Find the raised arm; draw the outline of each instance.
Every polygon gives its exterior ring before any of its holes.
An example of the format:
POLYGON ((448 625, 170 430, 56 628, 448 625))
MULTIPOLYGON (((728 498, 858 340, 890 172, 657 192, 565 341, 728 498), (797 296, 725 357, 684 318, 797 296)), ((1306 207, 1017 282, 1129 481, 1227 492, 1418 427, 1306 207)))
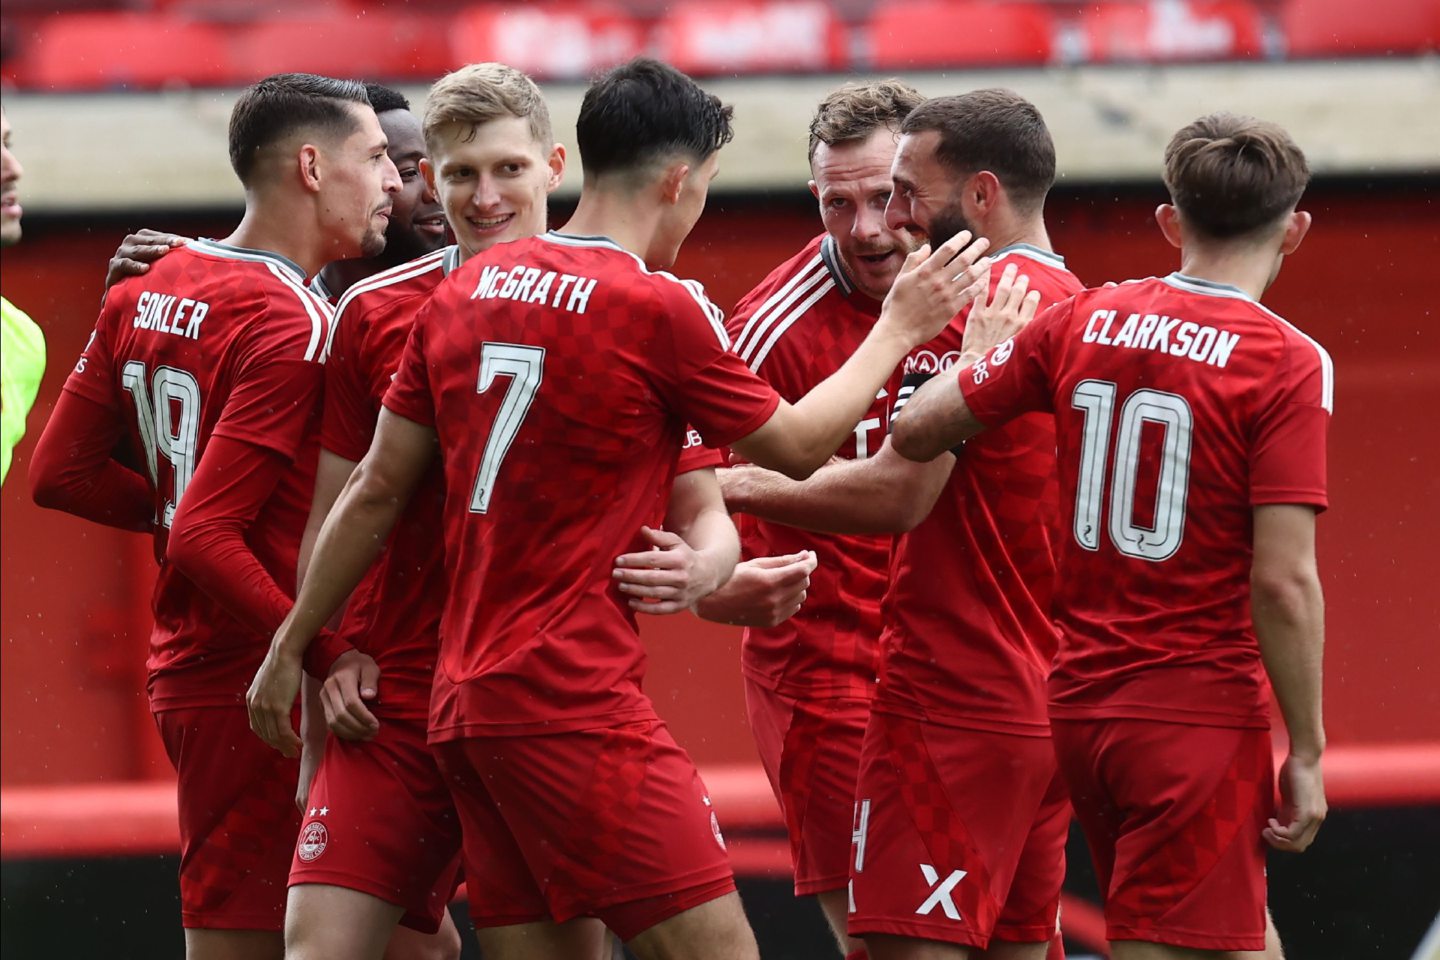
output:
POLYGON ((1307 505, 1275 504, 1254 507, 1254 547, 1251 578, 1252 615, 1263 662, 1290 735, 1289 751, 1280 773, 1282 806, 1263 833, 1268 843, 1280 850, 1303 852, 1314 839, 1327 812, 1321 761, 1325 745, 1322 711, 1323 602, 1315 555, 1315 510, 1307 505))

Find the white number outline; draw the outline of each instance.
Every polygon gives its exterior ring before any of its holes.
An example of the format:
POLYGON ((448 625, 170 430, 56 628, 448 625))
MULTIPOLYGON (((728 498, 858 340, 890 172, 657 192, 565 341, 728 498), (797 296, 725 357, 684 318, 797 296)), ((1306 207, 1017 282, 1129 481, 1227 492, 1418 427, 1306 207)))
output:
POLYGON ((528 412, 543 380, 545 348, 487 341, 483 343, 476 393, 486 393, 498 377, 508 377, 510 381, 500 404, 478 468, 469 509, 473 513, 487 513, 501 466, 528 412))
POLYGON ((159 490, 158 457, 162 456, 171 463, 173 474, 173 495, 165 501, 159 520, 167 528, 193 476, 198 458, 197 453, 202 402, 198 380, 186 370, 162 364, 148 378, 146 364, 139 360, 129 360, 122 366, 122 388, 130 394, 136 409, 136 420, 149 476, 155 488, 159 490), (179 423, 172 417, 171 400, 179 404, 179 423))
POLYGON ((1091 551, 1099 550, 1099 529, 1105 481, 1110 483, 1108 535, 1113 545, 1123 555, 1160 563, 1173 557, 1183 543, 1193 438, 1193 412, 1183 396, 1142 387, 1126 399, 1120 411, 1113 468, 1105 470, 1118 386, 1110 381, 1086 380, 1077 384, 1072 394, 1071 407, 1083 411, 1084 419, 1076 492, 1073 533, 1081 548, 1091 551), (1166 429, 1157 484, 1153 527, 1139 527, 1133 521, 1139 466, 1137 452, 1145 422, 1158 423, 1166 429))

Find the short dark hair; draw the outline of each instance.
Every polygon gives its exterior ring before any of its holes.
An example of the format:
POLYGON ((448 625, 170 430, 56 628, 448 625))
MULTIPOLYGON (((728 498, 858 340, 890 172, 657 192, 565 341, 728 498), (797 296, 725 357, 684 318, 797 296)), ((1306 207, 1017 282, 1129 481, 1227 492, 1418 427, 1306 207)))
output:
POLYGON ((411 110, 411 105, 408 99, 400 92, 392 88, 376 83, 366 81, 364 85, 369 102, 371 106, 377 114, 395 110, 411 110))
POLYGON ((243 91, 234 106, 229 123, 229 153, 232 166, 242 183, 248 186, 259 151, 276 143, 296 130, 304 129, 328 136, 347 136, 359 129, 356 118, 346 106, 347 102, 370 106, 365 85, 358 81, 334 79, 310 74, 290 73, 266 77, 243 91))
POLYGON ((601 74, 585 92, 577 121, 577 141, 585 176, 639 171, 658 160, 683 152, 699 162, 705 160, 733 138, 731 122, 733 109, 699 87, 690 77, 668 65, 649 58, 637 58, 601 74))
POLYGON ((1277 124, 1246 116, 1218 113, 1202 117, 1178 131, 1166 147, 1164 180, 1174 203, 1189 224, 1211 237, 1221 239, 1240 236, 1270 225, 1295 207, 1310 178, 1306 157, 1286 131, 1277 124))
POLYGON ((936 131, 940 136, 936 159, 956 176, 969 176, 982 171, 993 172, 1017 206, 1030 212, 1039 208, 1055 179, 1056 161, 1053 139, 1038 109, 1030 102, 1007 88, 989 88, 955 96, 938 97, 924 102, 907 116, 900 127, 903 134, 936 131))
POLYGON ((898 130, 903 120, 924 101, 924 97, 911 86, 896 78, 865 83, 848 83, 833 91, 820 103, 810 124, 808 158, 813 161, 818 146, 823 143, 829 146, 863 140, 882 127, 893 127, 898 130))

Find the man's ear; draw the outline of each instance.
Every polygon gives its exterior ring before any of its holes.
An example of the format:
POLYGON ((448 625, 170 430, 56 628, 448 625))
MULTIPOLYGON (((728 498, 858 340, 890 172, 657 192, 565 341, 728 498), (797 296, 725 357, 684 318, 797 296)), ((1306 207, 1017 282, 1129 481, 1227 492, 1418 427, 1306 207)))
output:
POLYGON ((433 194, 438 197, 438 192, 436 186, 436 170, 434 165, 428 157, 423 157, 419 159, 418 165, 422 176, 426 182, 428 190, 433 194))
POLYGON ((1280 250, 1282 255, 1289 255, 1295 252, 1307 234, 1312 224, 1312 215, 1306 211, 1293 211, 1288 217, 1280 250))
POLYGON ((812 179, 808 181, 808 187, 813 197, 818 200, 820 195, 820 191, 817 182, 812 179))
POLYGON ((982 170, 974 175, 965 189, 979 214, 984 214, 993 210, 1005 192, 998 178, 992 171, 982 170))
POLYGON ((686 180, 691 169, 690 165, 682 161, 676 161, 666 168, 660 181, 662 198, 667 204, 674 205, 678 203, 683 192, 686 180))
POLYGON ((561 143, 554 143, 548 157, 547 162, 550 172, 547 182, 546 193, 552 192, 559 187, 563 179, 566 162, 566 149, 561 143))
POLYGON ((1171 245, 1180 249, 1182 245, 1182 238, 1179 221, 1179 211, 1173 204, 1161 204, 1155 210, 1155 218, 1162 234, 1171 245))
POLYGON ((296 160, 301 177, 303 188, 311 192, 318 192, 320 188, 321 175, 320 164, 321 158, 319 149, 313 145, 308 143, 301 146, 296 156, 296 160))

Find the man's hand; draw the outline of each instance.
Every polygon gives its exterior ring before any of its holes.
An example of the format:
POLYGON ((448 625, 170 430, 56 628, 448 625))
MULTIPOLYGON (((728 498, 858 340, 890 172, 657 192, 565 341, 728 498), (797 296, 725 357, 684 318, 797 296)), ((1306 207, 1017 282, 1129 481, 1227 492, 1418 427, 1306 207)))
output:
POLYGON ((302 662, 300 657, 289 655, 273 642, 246 694, 246 700, 251 729, 263 740, 287 757, 298 757, 302 744, 292 725, 292 714, 301 682, 302 662))
POLYGON ((1327 807, 1320 759, 1302 760, 1290 754, 1282 766, 1279 777, 1281 804, 1276 817, 1270 819, 1269 824, 1263 831, 1264 840, 1278 850, 1299 853, 1308 848, 1315 838, 1327 814, 1327 807))
POLYGON ((151 265, 171 250, 188 242, 186 237, 143 228, 136 233, 127 235, 109 262, 105 283, 106 290, 124 278, 146 274, 151 265))
POLYGON ((926 244, 909 255, 884 302, 877 326, 895 330, 912 348, 928 341, 940 333, 957 314, 988 289, 990 260, 980 258, 989 247, 988 238, 977 238, 972 243, 970 231, 962 231, 932 252, 926 244))
POLYGON ((1028 276, 1018 275, 1018 267, 1012 263, 1006 266, 988 302, 983 297, 976 300, 968 313, 962 343, 962 354, 959 364, 965 364, 979 358, 992 348, 1017 334, 1036 314, 1040 300, 1040 291, 1028 291, 1028 276))
POLYGON ((358 650, 349 650, 335 660, 321 689, 320 697, 328 727, 339 738, 354 741, 369 741, 379 733, 379 721, 366 705, 366 701, 374 701, 377 696, 380 671, 374 659, 358 650))
POLYGON ((629 606, 638 612, 657 615, 673 614, 688 609, 719 586, 719 576, 702 554, 694 550, 678 534, 642 526, 641 533, 656 549, 623 555, 617 558, 612 575, 620 591, 629 596, 629 606))
POLYGON ((755 558, 737 565, 730 579, 724 586, 700 600, 695 607, 696 614, 709 621, 741 626, 767 628, 776 626, 798 612, 807 596, 810 574, 817 568, 818 560, 815 553, 809 550, 790 555, 755 558))

